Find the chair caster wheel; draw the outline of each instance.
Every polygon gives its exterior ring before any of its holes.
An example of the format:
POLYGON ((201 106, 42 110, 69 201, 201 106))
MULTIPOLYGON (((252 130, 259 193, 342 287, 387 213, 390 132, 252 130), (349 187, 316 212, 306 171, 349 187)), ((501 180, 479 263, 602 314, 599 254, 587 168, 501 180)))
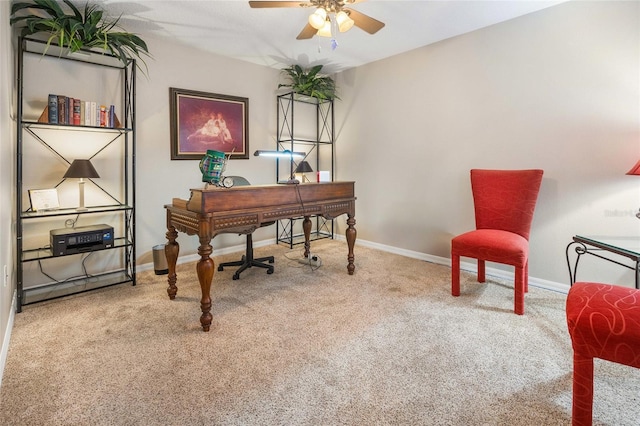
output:
POLYGON ((239 279, 239 275, 238 274, 234 274, 232 278, 233 280, 237 280, 239 279))
POLYGON ((222 266, 218 266, 217 270, 219 271, 223 271, 224 269, 224 267, 222 266))
POLYGON ((267 274, 273 274, 274 271, 272 269, 268 269, 267 272, 267 274))

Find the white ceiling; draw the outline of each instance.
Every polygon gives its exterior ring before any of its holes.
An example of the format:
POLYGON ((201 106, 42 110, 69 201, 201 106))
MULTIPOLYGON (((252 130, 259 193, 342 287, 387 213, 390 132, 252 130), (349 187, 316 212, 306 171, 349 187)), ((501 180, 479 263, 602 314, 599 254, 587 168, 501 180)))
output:
POLYGON ((352 5, 353 9, 384 22, 386 26, 375 34, 371 35, 356 27, 345 33, 339 33, 336 39, 338 47, 332 51, 330 39, 316 36, 308 40, 295 40, 314 8, 284 8, 262 9, 250 8, 247 0, 220 1, 208 0, 103 0, 99 2, 110 15, 123 14, 120 23, 126 31, 169 38, 218 54, 280 69, 295 63, 304 66, 324 64, 323 72, 332 73, 365 64, 530 13, 561 3, 566 0, 545 1, 515 0, 489 1, 478 0, 462 1, 453 0, 435 1, 369 0, 352 5))

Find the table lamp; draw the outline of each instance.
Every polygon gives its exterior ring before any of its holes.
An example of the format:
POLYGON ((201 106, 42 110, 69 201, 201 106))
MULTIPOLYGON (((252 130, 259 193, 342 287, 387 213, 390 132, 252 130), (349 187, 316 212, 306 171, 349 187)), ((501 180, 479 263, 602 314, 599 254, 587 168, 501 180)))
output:
POLYGON ((296 174, 301 174, 302 176, 300 180, 302 181, 300 182, 310 182, 310 180, 306 177, 305 173, 313 172, 313 170, 310 165, 307 161, 301 161, 296 168, 295 171, 296 174))
POLYGON ((89 159, 75 159, 71 164, 69 168, 63 177, 64 178, 79 178, 79 205, 77 210, 87 210, 84 205, 84 186, 86 178, 99 178, 99 176, 89 159))
MULTIPOLYGON (((639 161, 625 174, 629 175, 633 175, 640 176, 640 161, 639 161)), ((640 218, 640 210, 636 213, 636 216, 639 220, 640 218)))

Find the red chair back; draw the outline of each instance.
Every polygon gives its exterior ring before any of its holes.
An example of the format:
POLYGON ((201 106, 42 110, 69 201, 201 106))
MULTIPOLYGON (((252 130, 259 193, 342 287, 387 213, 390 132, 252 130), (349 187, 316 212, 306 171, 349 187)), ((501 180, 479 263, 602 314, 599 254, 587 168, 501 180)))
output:
POLYGON ((497 229, 516 233, 528 240, 536 203, 543 174, 543 170, 538 169, 524 170, 491 170, 471 169, 471 180, 475 211, 476 229, 497 229))

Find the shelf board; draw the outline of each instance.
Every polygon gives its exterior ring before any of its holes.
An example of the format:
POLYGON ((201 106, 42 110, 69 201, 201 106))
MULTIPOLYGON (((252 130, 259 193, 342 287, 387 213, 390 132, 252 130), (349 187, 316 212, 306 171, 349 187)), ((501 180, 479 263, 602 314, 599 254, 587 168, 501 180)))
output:
MULTIPOLYGON (((278 243, 285 243, 290 246, 297 245, 305 243, 305 239, 304 234, 297 234, 292 236, 286 237, 282 237, 278 239, 278 243)), ((322 231, 314 231, 316 232, 311 232, 310 237, 310 242, 329 238, 333 239, 333 234, 322 231)))
POLYGON ((120 205, 97 206, 87 207, 86 210, 79 210, 75 208, 68 208, 51 210, 29 211, 22 212, 21 217, 23 219, 30 219, 45 218, 57 216, 97 213, 105 213, 130 210, 133 210, 133 207, 124 204, 120 205))
POLYGON ((289 92, 282 94, 278 95, 279 98, 283 98, 292 99, 296 101, 315 105, 329 103, 333 101, 329 99, 320 99, 306 95, 301 94, 293 92, 289 92))
POLYGON ((88 277, 83 277, 63 282, 47 284, 30 288, 23 288, 23 300, 22 304, 25 305, 88 291, 104 287, 130 282, 135 286, 135 281, 133 277, 124 270, 118 270, 88 277))
POLYGON ((133 131, 131 128, 125 128, 103 127, 79 125, 63 124, 56 124, 44 123, 37 121, 23 120, 21 125, 25 128, 32 129, 58 130, 71 131, 93 132, 123 134, 133 131))
POLYGON ((67 48, 61 47, 54 43, 49 44, 45 41, 38 40, 31 38, 24 38, 24 52, 31 53, 54 57, 60 59, 71 60, 115 68, 124 68, 124 64, 115 56, 103 50, 96 50, 82 49, 76 52, 72 52, 67 48))
POLYGON ((94 252, 117 249, 117 248, 128 247, 134 244, 125 237, 118 237, 114 239, 114 246, 112 247, 86 251, 78 253, 71 254, 63 256, 53 256, 50 248, 41 248, 24 250, 22 254, 22 262, 28 262, 42 260, 46 259, 66 257, 69 256, 86 254, 94 252))
POLYGON ((317 144, 330 144, 334 143, 330 141, 316 140, 312 139, 296 138, 282 138, 277 140, 277 142, 281 144, 288 143, 312 144, 316 145, 317 144))

